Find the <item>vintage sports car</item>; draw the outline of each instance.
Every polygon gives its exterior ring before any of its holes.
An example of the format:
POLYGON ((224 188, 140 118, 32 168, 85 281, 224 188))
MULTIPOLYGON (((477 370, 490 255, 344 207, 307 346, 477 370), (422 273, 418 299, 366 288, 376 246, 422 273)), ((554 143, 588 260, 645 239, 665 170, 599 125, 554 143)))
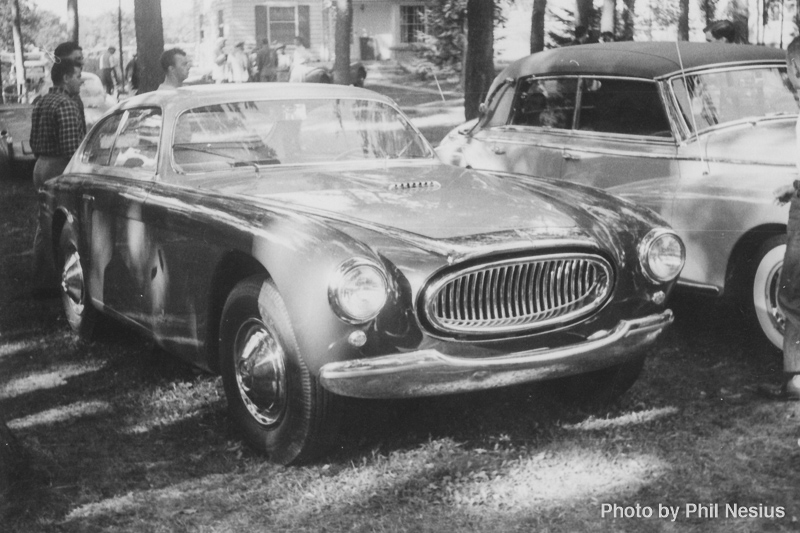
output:
POLYGON ((784 51, 765 47, 706 43, 621 42, 567 47, 535 54, 512 63, 494 80, 481 119, 454 129, 436 150, 444 161, 465 167, 507 172, 519 176, 547 177, 599 187, 649 208, 662 216, 679 234, 687 246, 687 261, 678 285, 716 296, 726 296, 749 313, 751 322, 778 348, 782 344, 783 317, 777 306, 777 281, 783 257, 788 208, 775 205, 772 191, 796 179, 795 125, 799 106, 786 76, 784 51))
POLYGON ((64 173, 40 189, 40 222, 52 244, 68 323, 80 336, 89 336, 99 312, 139 328, 166 349, 202 367, 221 372, 231 414, 249 443, 280 464, 309 460, 334 436, 343 397, 401 398, 454 393, 570 376, 588 390, 620 394, 632 384, 640 370, 646 348, 673 319, 664 301, 685 260, 682 242, 655 215, 626 201, 584 187, 500 178, 442 164, 426 141, 389 99, 367 90, 333 85, 272 83, 193 87, 143 94, 124 101, 94 127, 64 173))

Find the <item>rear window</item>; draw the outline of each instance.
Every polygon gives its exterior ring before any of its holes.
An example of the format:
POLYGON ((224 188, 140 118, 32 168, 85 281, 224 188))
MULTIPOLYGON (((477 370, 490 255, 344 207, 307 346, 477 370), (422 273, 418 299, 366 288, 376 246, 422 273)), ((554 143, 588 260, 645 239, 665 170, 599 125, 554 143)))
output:
POLYGON ((628 135, 666 137, 672 136, 666 114, 655 83, 639 80, 593 78, 582 78, 580 106, 577 124, 579 130, 628 135))

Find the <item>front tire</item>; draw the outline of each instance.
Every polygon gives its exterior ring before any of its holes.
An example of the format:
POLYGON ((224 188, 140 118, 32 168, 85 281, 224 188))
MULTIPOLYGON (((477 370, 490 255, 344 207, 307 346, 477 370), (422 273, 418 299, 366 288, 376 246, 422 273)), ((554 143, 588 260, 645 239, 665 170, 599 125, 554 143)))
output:
POLYGON ((228 297, 223 310, 220 331, 220 367, 230 414, 234 422, 243 432, 246 442, 258 451, 267 455, 272 462, 285 465, 307 462, 323 451, 335 436, 338 425, 338 398, 323 388, 307 368, 299 349, 285 304, 272 281, 260 274, 246 279, 235 286, 228 297))
POLYGON ((759 249, 754 262, 755 268, 751 281, 750 300, 750 310, 765 337, 777 348, 782 349, 785 318, 779 307, 778 300, 779 279, 786 247, 786 235, 781 235, 768 238, 759 249))
POLYGON ((86 272, 84 268, 84 260, 79 251, 77 235, 71 225, 66 224, 60 234, 58 250, 58 263, 60 267, 60 288, 62 303, 66 318, 71 328, 77 335, 80 340, 89 341, 94 337, 95 327, 98 320, 98 313, 91 304, 86 283, 86 272))

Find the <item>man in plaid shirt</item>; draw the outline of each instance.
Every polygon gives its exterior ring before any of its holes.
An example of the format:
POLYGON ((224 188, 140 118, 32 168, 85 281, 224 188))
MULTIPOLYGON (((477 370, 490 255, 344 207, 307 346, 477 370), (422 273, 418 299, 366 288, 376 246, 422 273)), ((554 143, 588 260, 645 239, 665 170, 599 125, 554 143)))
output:
MULTIPOLYGON (((49 179, 62 174, 70 159, 79 146, 86 134, 86 128, 83 105, 80 98, 81 76, 81 65, 71 60, 59 58, 50 71, 53 85, 48 93, 36 99, 32 113, 32 124, 30 138, 30 145, 37 158, 33 173, 34 186, 38 189, 43 183, 49 179)), ((37 227, 34 243, 34 291, 39 292, 46 291, 51 272, 46 266, 40 263, 40 258, 46 256, 36 252, 44 246, 41 230, 37 227)))

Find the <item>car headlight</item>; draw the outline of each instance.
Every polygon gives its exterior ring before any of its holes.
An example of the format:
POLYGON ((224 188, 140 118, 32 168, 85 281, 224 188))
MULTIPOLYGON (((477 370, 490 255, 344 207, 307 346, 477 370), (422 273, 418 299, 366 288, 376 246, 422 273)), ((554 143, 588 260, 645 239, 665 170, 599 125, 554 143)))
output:
POLYGON ((639 260, 645 275, 652 283, 663 283, 675 279, 681 271, 685 262, 685 248, 681 239, 673 231, 663 228, 657 228, 650 231, 639 245, 639 260))
POLYGON ((377 316, 387 301, 387 294, 388 288, 386 276, 382 268, 374 262, 364 258, 352 258, 340 264, 329 285, 329 301, 336 314, 346 322, 355 324, 369 321, 377 316))

